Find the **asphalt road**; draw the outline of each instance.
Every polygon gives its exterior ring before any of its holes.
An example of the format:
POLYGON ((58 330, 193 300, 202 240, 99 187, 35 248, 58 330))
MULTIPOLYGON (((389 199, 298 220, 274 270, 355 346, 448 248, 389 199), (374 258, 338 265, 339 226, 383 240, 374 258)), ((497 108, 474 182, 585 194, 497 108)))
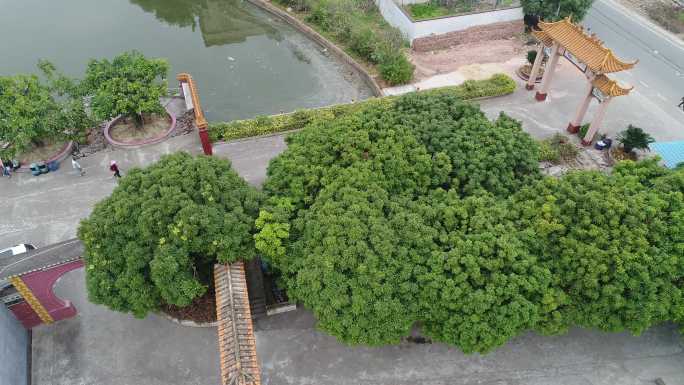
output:
POLYGON ((617 74, 616 77, 627 82, 635 87, 635 91, 645 95, 665 113, 680 121, 684 121, 684 112, 677 107, 684 95, 684 42, 665 33, 659 28, 648 22, 642 17, 627 10, 613 0, 596 0, 582 23, 592 32, 596 33, 614 53, 624 60, 630 61, 634 59, 639 59, 639 63, 630 71, 617 74))

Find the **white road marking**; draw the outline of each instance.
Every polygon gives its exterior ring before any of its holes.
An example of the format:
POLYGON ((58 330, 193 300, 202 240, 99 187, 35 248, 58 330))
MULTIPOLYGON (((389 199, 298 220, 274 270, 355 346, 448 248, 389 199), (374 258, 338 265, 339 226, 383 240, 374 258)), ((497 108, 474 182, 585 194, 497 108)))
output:
POLYGON ((658 93, 655 95, 661 99, 661 100, 666 101, 668 100, 662 95, 663 94, 658 93))
POLYGON ((645 82, 640 80, 639 83, 645 87, 648 88, 650 88, 650 86, 646 83, 645 82))

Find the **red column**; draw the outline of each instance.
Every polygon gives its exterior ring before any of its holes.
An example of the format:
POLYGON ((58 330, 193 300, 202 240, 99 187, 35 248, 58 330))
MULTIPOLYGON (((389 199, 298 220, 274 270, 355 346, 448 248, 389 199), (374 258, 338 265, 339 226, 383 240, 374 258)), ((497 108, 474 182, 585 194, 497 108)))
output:
POLYGON ((209 137, 208 131, 206 127, 198 127, 199 131, 199 135, 202 145, 203 151, 205 155, 212 155, 213 153, 213 149, 212 144, 209 137))
POLYGON ((531 70, 530 76, 527 82, 526 87, 527 90, 532 90, 534 89, 538 73, 542 63, 544 55, 543 49, 544 45, 541 41, 536 50, 537 54, 531 70))
POLYGON ((591 79, 589 79, 588 89, 582 102, 579 106, 575 115, 574 119, 568 124, 567 131, 570 133, 577 133, 579 130, 592 98, 593 83, 591 83, 591 79))
POLYGON ((608 98, 600 103, 599 108, 594 117, 589 128, 587 133, 581 142, 585 146, 590 146, 596 133, 597 133, 599 129, 602 124, 608 106, 612 98, 608 97, 608 98))
POLYGON ((558 53, 560 48, 558 43, 554 43, 546 69, 544 75, 542 79, 541 89, 536 93, 535 97, 537 101, 542 101, 546 100, 547 96, 559 58, 559 54, 558 53))

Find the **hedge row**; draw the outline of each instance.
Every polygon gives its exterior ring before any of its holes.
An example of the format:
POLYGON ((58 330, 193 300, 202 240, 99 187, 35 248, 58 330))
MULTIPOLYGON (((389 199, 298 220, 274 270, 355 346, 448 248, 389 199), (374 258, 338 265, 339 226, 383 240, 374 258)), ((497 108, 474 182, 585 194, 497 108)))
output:
MULTIPOLYGON (((393 103, 396 97, 387 97, 378 99, 374 98, 359 102, 348 104, 342 104, 315 109, 301 110, 292 113, 258 117, 253 119, 214 123, 210 124, 210 136, 212 141, 225 141, 242 138, 282 132, 301 129, 315 120, 324 119, 333 119, 344 114, 352 113, 371 104, 393 103)), ((509 94, 516 90, 516 82, 508 76, 503 74, 496 74, 485 80, 469 80, 458 86, 447 87, 420 92, 430 95, 452 94, 463 100, 470 100, 479 98, 499 96, 509 94)))

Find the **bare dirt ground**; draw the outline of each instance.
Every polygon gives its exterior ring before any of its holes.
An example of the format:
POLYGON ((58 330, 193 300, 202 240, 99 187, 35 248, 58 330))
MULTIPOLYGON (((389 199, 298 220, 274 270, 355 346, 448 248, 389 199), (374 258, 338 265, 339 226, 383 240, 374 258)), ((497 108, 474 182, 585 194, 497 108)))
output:
POLYGON ((506 62, 515 58, 522 57, 529 48, 525 46, 526 38, 524 36, 503 40, 498 40, 468 43, 443 50, 426 52, 416 52, 412 50, 409 55, 412 62, 416 67, 414 81, 420 81, 435 75, 447 73, 455 71, 462 67, 475 64, 498 63, 506 62))
POLYGON ((18 155, 18 159, 22 165, 26 165, 35 162, 44 161, 50 157, 57 154, 65 145, 67 143, 63 141, 47 141, 44 145, 33 148, 27 152, 18 155))
POLYGON ((165 116, 155 114, 150 117, 146 117, 145 123, 141 129, 137 127, 132 119, 125 119, 112 125, 110 134, 115 140, 124 141, 122 142, 140 140, 157 137, 163 134, 169 128, 170 120, 165 116))
POLYGON ((619 3, 645 17, 684 40, 684 21, 681 16, 683 7, 673 0, 617 0, 619 3))

